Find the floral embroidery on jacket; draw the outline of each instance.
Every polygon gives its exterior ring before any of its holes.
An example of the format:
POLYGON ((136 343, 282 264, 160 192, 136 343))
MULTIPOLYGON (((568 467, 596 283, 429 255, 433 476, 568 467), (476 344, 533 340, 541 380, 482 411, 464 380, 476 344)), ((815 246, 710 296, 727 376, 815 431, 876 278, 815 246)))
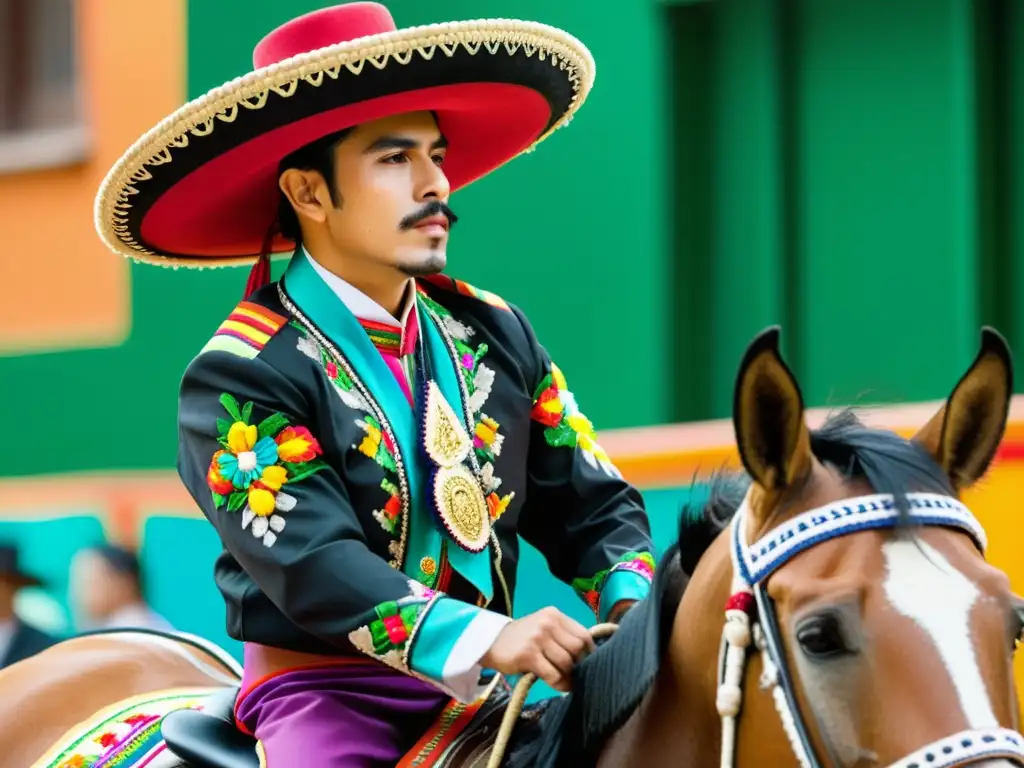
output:
POLYGON ((551 372, 542 380, 535 393, 531 418, 545 426, 544 435, 548 444, 553 447, 579 447, 584 458, 594 469, 601 469, 615 478, 622 476, 597 441, 597 435, 591 422, 580 410, 573 395, 568 389, 564 375, 556 365, 551 363, 551 372))
POLYGON ((495 375, 494 371, 481 362, 488 350, 487 343, 481 343, 474 349, 469 342, 476 332, 472 327, 454 318, 449 311, 421 291, 420 298, 429 310, 435 314, 451 338, 456 352, 458 368, 463 379, 468 397, 467 405, 474 418, 473 446, 481 468, 480 479, 483 485, 492 520, 496 520, 504 513, 514 496, 514 492, 501 497, 496 492, 502 481, 494 475, 494 461, 500 454, 504 437, 499 432, 500 424, 484 413, 483 409, 492 391, 495 375))
POLYGON ((272 414, 258 424, 251 424, 253 402, 241 406, 230 394, 222 394, 219 401, 231 419, 217 419, 218 441, 222 448, 213 454, 207 473, 207 480, 216 508, 226 505, 229 512, 243 509, 242 528, 248 528, 269 547, 284 527, 284 518, 275 513, 290 511, 295 505, 295 498, 281 489, 284 485, 296 483, 324 468, 327 464, 320 458, 322 450, 318 442, 305 427, 291 425, 281 413, 272 414))
POLYGON ((600 571, 590 578, 578 578, 574 579, 571 586, 594 612, 598 614, 602 590, 609 576, 616 571, 628 571, 638 574, 649 582, 653 580, 655 565, 655 558, 648 552, 630 552, 622 556, 612 567, 600 571))
POLYGON ((440 594, 410 579, 410 595, 374 606, 375 617, 367 624, 349 633, 349 640, 356 649, 399 670, 407 671, 405 653, 418 623, 433 601, 440 594))
POLYGON ((365 434, 359 444, 352 447, 375 462, 386 472, 380 487, 389 494, 385 505, 372 513, 375 520, 390 534, 397 536, 402 506, 398 485, 396 451, 390 437, 372 412, 369 404, 343 369, 339 367, 327 350, 307 335, 302 326, 295 326, 301 332, 297 342, 297 349, 320 366, 334 386, 346 406, 361 413, 361 418, 356 419, 356 423, 365 434))
POLYGON ((319 364, 326 374, 345 404, 352 409, 366 412, 370 411, 369 405, 361 394, 356 389, 351 379, 337 364, 331 357, 329 352, 307 336, 300 334, 297 344, 297 349, 305 355, 319 364))

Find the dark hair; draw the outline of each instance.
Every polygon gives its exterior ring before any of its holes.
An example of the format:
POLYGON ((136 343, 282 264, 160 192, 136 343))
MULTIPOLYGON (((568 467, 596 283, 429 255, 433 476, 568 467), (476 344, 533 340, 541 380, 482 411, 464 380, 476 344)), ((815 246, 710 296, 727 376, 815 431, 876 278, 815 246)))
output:
MULTIPOLYGON (((336 206, 340 206, 340 197, 337 187, 334 169, 334 153, 336 148, 351 132, 354 128, 347 128, 324 137, 304 146, 288 155, 279 163, 277 177, 287 170, 292 169, 317 172, 324 178, 327 184, 332 203, 336 206)), ((287 197, 279 189, 279 199, 276 226, 283 236, 295 242, 297 248, 301 244, 302 238, 298 217, 287 197)))
POLYGON ((110 568, 116 573, 127 576, 134 582, 141 593, 143 589, 141 567, 139 559, 135 553, 123 547, 112 545, 101 545, 88 548, 94 553, 110 568))

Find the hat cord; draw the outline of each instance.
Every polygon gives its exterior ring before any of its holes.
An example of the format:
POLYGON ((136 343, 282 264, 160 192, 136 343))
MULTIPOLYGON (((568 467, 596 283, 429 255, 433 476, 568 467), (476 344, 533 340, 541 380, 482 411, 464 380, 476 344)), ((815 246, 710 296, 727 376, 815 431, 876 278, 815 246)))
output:
POLYGON ((271 273, 271 268, 269 254, 274 239, 280 232, 279 222, 277 216, 267 230, 262 242, 260 254, 249 275, 245 289, 244 300, 248 299, 259 289, 270 283, 271 273))

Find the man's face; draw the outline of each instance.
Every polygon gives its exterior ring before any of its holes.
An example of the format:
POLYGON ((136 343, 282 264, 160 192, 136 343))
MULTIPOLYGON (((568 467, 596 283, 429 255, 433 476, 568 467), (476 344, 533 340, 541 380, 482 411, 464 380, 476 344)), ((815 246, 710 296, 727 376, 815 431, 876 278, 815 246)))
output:
POLYGON ((450 188, 442 167, 446 153, 445 142, 431 113, 421 112, 391 117, 357 126, 335 149, 335 180, 339 196, 339 206, 324 205, 326 224, 336 250, 355 261, 394 268, 406 275, 414 277, 437 273, 444 269, 450 222, 437 204, 447 204, 450 188), (423 213, 434 214, 423 219, 423 213))
POLYGON ((116 577, 103 558, 88 550, 83 550, 76 554, 72 561, 70 569, 70 581, 71 601, 78 616, 86 622, 91 622, 109 613, 114 607, 111 602, 112 587, 116 577))

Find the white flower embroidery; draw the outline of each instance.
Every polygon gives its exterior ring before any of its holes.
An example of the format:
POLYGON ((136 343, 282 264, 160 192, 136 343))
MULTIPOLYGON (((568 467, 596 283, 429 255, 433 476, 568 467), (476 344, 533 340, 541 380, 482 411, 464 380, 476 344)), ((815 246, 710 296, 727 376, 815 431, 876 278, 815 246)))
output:
POLYGON ((451 335, 461 341, 466 341, 476 332, 472 328, 460 322, 450 315, 445 315, 443 319, 446 328, 451 335))
MULTIPOLYGON (((365 398, 355 389, 346 390, 340 383, 334 381, 335 388, 345 405, 352 409, 367 412, 371 409, 365 398)), ((321 350, 319 344, 309 337, 301 336, 297 342, 297 349, 304 354, 318 363, 322 363, 321 350)))
MULTIPOLYGON (((286 525, 285 518, 276 514, 272 514, 268 517, 257 516, 248 505, 243 509, 241 525, 243 529, 249 528, 255 538, 261 539, 265 547, 271 547, 276 543, 278 536, 284 529, 286 525)), ((290 511, 295 507, 296 499, 288 494, 282 492, 278 492, 275 499, 275 509, 284 512, 290 511)))
POLYGON ((341 385, 335 383, 335 388, 345 405, 352 409, 367 412, 369 412, 370 408, 368 403, 359 392, 354 389, 346 391, 341 385))
POLYGON ((494 467, 491 462, 487 462, 481 469, 480 477, 487 493, 496 491, 502 482, 501 479, 494 476, 494 467))
POLYGON ((474 392, 470 396, 468 402, 469 407, 472 412, 476 413, 480 411, 490 395, 495 378, 495 372, 481 363, 478 367, 473 380, 474 386, 474 392))
POLYGON ((302 353, 311 359, 319 363, 320 361, 320 353, 318 345, 309 337, 300 335, 297 341, 297 349, 302 353))
POLYGON ((418 598, 425 598, 431 596, 431 590, 421 583, 413 580, 409 580, 409 587, 411 595, 418 598))

